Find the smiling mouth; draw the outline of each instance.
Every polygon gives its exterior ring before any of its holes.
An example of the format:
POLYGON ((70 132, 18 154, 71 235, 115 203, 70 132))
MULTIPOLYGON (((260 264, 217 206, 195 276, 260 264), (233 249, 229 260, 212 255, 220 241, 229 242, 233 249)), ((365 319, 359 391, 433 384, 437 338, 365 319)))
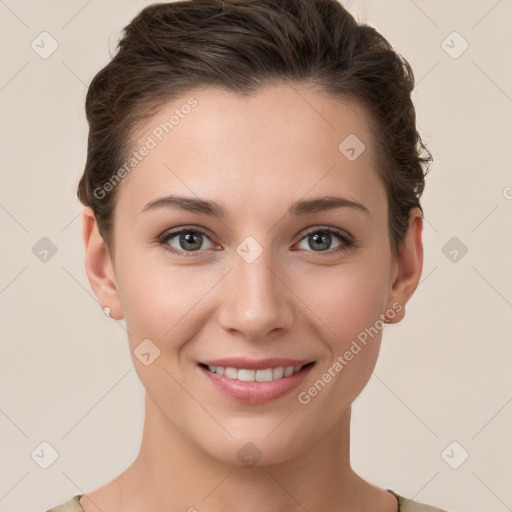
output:
POLYGON ((293 366, 282 366, 257 370, 253 369, 238 368, 207 365, 203 363, 199 363, 199 365, 212 373, 223 376, 229 379, 247 382, 268 382, 288 378, 315 364, 314 361, 303 365, 293 366))

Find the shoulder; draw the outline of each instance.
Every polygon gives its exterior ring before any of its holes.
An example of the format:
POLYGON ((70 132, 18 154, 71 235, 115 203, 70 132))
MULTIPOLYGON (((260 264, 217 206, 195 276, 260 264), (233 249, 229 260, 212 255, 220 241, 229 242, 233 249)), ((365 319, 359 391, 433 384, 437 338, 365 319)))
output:
POLYGON ((434 506, 433 506, 418 502, 405 498, 401 496, 397 496, 397 498, 400 508, 399 507, 400 512, 449 512, 434 506))
POLYGON ((82 496, 80 493, 80 495, 76 495, 72 498, 66 502, 50 509, 45 512, 84 512, 84 511, 79 502, 79 501, 82 496))
POLYGON ((395 492, 391 489, 385 489, 393 495, 394 495, 398 502, 399 506, 399 512, 449 512, 434 506, 429 505, 408 499, 402 496, 395 492))
MULTIPOLYGON (((397 499, 400 507, 400 512, 449 512, 442 509, 408 499, 397 494, 391 491, 397 499)), ((76 495, 66 502, 48 510, 45 512, 84 512, 84 511, 79 502, 82 495, 76 495)))

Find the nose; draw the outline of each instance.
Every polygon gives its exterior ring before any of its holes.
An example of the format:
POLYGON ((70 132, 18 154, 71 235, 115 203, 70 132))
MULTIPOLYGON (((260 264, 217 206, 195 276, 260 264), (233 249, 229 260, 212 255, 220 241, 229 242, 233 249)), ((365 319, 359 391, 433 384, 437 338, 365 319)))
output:
POLYGON ((220 305, 219 322, 222 328, 231 335, 245 336, 249 341, 255 341, 267 339, 271 336, 278 336, 290 328, 293 323, 295 311, 293 294, 283 269, 276 265, 269 251, 264 251, 255 261, 249 262, 235 254, 234 261, 234 266, 224 280, 219 301, 220 305))

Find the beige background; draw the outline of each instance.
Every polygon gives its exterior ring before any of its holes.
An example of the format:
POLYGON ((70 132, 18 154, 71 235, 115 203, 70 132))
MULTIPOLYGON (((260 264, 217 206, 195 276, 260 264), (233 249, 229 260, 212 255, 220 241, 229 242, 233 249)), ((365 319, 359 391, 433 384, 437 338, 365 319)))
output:
MULTIPOLYGON (((425 221, 425 256, 423 277, 402 324, 387 326, 375 374, 354 407, 352 454, 354 468, 370 481, 418 501, 435 504, 454 512, 502 512, 512 508, 512 377, 511 367, 512 273, 512 176, 509 157, 512 138, 512 0, 360 1, 345 2, 351 13, 377 27, 412 64, 418 84, 414 93, 419 129, 435 158, 424 195, 425 221), (459 251, 455 262, 449 253, 455 246, 459 251), (456 469, 450 467, 461 463, 466 450, 470 457, 456 469), (466 40, 470 47, 459 55, 466 40)), ((2 169, 0 195, 1 254, 0 283, 1 345, 0 370, 0 512, 39 512, 106 483, 128 466, 138 452, 143 418, 143 391, 132 365, 123 323, 105 318, 92 293, 84 270, 79 205, 74 192, 85 161, 87 129, 83 105, 88 82, 108 60, 120 31, 147 2, 83 0, 0 0, 0 44, 2 56, 0 83, 2 169), (30 47, 45 37, 47 51, 52 43, 43 30, 59 43, 57 50, 45 59, 30 47), (58 250, 41 262, 37 244, 45 236, 58 250), (59 456, 46 470, 53 449, 43 443, 49 443, 59 456)))

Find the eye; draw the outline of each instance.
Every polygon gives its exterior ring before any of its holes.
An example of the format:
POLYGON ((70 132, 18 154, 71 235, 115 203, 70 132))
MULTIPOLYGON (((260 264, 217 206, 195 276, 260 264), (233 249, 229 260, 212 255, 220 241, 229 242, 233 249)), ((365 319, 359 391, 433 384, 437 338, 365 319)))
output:
POLYGON ((334 228, 320 228, 316 227, 308 231, 305 237, 301 241, 305 241, 308 246, 313 249, 313 252, 328 253, 330 254, 340 252, 346 250, 353 245, 354 242, 342 231, 334 228), (333 240, 333 236, 342 242, 333 249, 329 248, 333 240))
MULTIPOLYGON (((174 254, 187 257, 200 257, 202 252, 208 250, 204 246, 204 242, 207 240, 211 241, 210 237, 203 231, 199 229, 185 227, 178 230, 165 233, 156 240, 164 249, 174 254)), ((329 227, 320 228, 316 227, 307 231, 305 236, 300 240, 301 244, 304 240, 308 246, 305 250, 313 249, 314 253, 327 253, 327 255, 344 251, 349 249, 355 242, 344 232, 335 228, 329 227), (333 237, 340 242, 335 248, 330 248, 333 241, 333 237)))
POLYGON ((205 240, 210 240, 208 236, 201 230, 189 228, 183 228, 176 231, 166 233, 158 239, 158 243, 164 247, 164 249, 176 254, 191 257, 197 256, 193 253, 206 250, 203 244, 205 240))

